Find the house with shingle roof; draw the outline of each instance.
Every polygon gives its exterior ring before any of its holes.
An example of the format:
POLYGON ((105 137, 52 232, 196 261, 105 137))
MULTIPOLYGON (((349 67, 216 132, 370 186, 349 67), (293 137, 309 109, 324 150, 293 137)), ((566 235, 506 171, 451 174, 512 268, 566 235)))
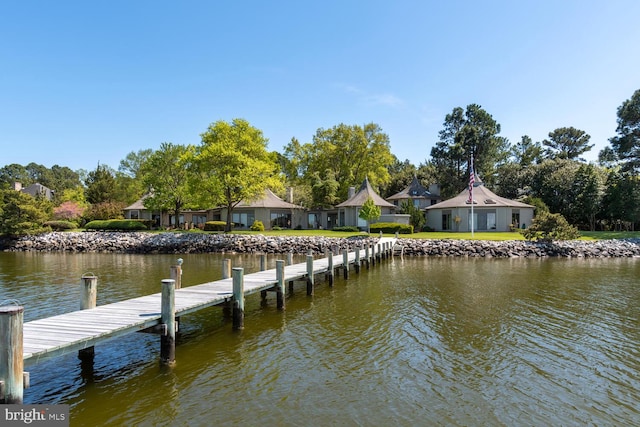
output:
MULTIPOLYGON (((393 221, 388 218, 394 213, 395 205, 385 200, 374 191, 367 177, 365 179, 356 193, 354 187, 350 188, 347 200, 337 205, 338 213, 338 224, 342 226, 354 226, 366 228, 367 224, 366 220, 359 218, 359 214, 360 210, 366 201, 370 198, 373 200, 376 206, 380 207, 382 215, 378 221, 383 222, 393 221)), ((408 215, 402 215, 402 223, 408 223, 408 215)))
MULTIPOLYGON (((473 231, 509 231, 515 228, 525 228, 531 225, 534 212, 534 206, 517 201, 501 197, 486 188, 477 177, 473 187, 473 231)), ((465 189, 455 197, 426 208, 427 226, 436 231, 448 231, 471 232, 471 203, 469 199, 469 190, 465 189)))
POLYGON ((405 188, 401 191, 387 198, 386 200, 392 203, 397 207, 401 207, 403 203, 408 202, 419 209, 423 209, 442 201, 437 184, 433 185, 428 189, 423 186, 415 175, 414 176, 412 182, 405 188))

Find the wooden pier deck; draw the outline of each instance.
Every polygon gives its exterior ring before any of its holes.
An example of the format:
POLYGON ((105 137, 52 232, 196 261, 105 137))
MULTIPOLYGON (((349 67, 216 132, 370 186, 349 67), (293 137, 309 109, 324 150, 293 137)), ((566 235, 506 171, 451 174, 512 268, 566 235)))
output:
MULTIPOLYGON (((25 367, 53 357, 80 350, 87 349, 107 340, 130 333, 147 329, 161 324, 161 293, 157 293, 88 309, 23 323, 23 358, 25 367)), ((204 308, 228 303, 232 299, 233 287, 233 279, 229 278, 175 290, 175 317, 188 314, 204 308)), ((276 268, 244 275, 244 295, 270 290, 277 284, 276 268)), ((307 262, 284 266, 284 283, 308 278, 307 262)), ((329 265, 328 257, 313 259, 313 275, 328 273, 329 265)), ((381 238, 377 245, 376 254, 380 253, 380 248, 387 248, 389 257, 392 253, 396 238, 381 238)), ((344 259, 342 254, 333 256, 333 269, 343 267, 344 259)), ((348 253, 348 264, 356 263, 356 251, 348 253)), ((360 250, 360 255, 364 262, 364 253, 360 250)))

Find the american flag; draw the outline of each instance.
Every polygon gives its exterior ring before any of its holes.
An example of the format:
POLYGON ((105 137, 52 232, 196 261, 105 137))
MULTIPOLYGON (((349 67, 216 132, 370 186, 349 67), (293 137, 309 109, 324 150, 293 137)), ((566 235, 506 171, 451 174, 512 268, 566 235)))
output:
POLYGON ((471 157, 470 165, 469 186, 468 190, 469 192, 469 199, 468 201, 471 205, 473 202, 473 188, 475 180, 473 165, 473 160, 471 157))

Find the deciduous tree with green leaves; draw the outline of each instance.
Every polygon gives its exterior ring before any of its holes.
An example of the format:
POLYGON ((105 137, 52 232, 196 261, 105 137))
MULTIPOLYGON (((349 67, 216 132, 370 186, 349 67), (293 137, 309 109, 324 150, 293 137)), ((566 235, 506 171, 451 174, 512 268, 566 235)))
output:
POLYGON ((225 231, 230 231, 232 227, 232 216, 234 208, 243 200, 249 202, 261 196, 267 188, 277 191, 282 185, 282 178, 279 174, 276 156, 266 150, 268 141, 260 130, 250 125, 247 120, 236 118, 232 122, 218 121, 210 125, 206 132, 201 135, 202 141, 201 145, 196 147, 193 162, 193 169, 196 175, 192 181, 192 193, 198 195, 199 206, 224 206, 227 210, 227 220, 225 231))
POLYGON ((193 173, 190 164, 192 157, 192 148, 182 145, 165 142, 161 144, 159 151, 155 151, 146 158, 140 167, 140 171, 145 187, 149 189, 148 195, 144 200, 144 206, 148 209, 158 211, 166 211, 173 212, 175 219, 175 225, 179 226, 180 214, 185 207, 192 207, 192 203, 195 198, 191 191, 191 182, 193 173))
POLYGON ((359 218, 363 219, 367 221, 367 232, 370 233, 370 224, 372 220, 378 219, 381 215, 381 208, 375 204, 374 200, 369 196, 362 206, 359 211, 359 218))

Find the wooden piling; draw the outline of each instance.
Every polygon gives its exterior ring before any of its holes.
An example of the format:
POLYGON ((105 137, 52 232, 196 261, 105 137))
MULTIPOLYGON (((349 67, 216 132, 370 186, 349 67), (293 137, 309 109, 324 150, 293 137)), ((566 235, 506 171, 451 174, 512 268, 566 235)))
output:
POLYGON ((285 310, 285 302, 284 293, 285 289, 284 284, 284 268, 285 260, 276 260, 276 279, 277 281, 276 290, 277 310, 285 310))
POLYGON ((333 254, 332 252, 328 252, 327 256, 328 262, 327 274, 329 283, 329 286, 332 287, 334 283, 334 271, 333 258, 333 254))
POLYGON ((343 255, 343 275, 344 279, 348 279, 349 275, 349 266, 348 253, 348 249, 343 249, 342 253, 343 255))
POLYGON ((23 354, 23 320, 24 308, 21 306, 4 306, 0 308, 0 403, 9 404, 23 404, 24 383, 23 370, 24 365, 23 354))
POLYGON ((232 312, 233 324, 233 330, 239 330, 244 329, 244 278, 243 276, 244 268, 232 268, 233 288, 233 308, 232 312))
POLYGON ((265 271, 266 269, 266 255, 264 254, 263 253, 260 257, 260 271, 265 271))
POLYGON ((231 268, 232 270, 231 263, 231 259, 223 259, 222 275, 223 279, 226 279, 231 278, 231 268))
POLYGON ((370 263, 370 244, 368 241, 365 245, 365 265, 367 269, 369 269, 370 263))
POLYGON ((292 252, 288 252, 290 253, 287 253, 287 260, 286 265, 291 265, 293 264, 292 257, 293 256, 292 252))
POLYGON ((358 274, 360 270, 360 248, 359 246, 355 248, 355 258, 354 267, 356 274, 358 274))
POLYGON ((175 280, 171 279, 162 279, 161 306, 161 322, 164 326, 164 330, 161 336, 161 350, 160 361, 161 365, 169 366, 173 366, 175 362, 176 329, 175 316, 175 280))
MULTIPOLYGON (((81 293, 80 310, 83 310, 95 308, 97 303, 97 276, 88 274, 81 277, 81 293)), ((93 346, 78 350, 78 358, 82 361, 81 365, 82 365, 83 370, 93 371, 93 367, 92 367, 94 358, 95 350, 94 346, 93 346)))
POLYGON ((311 255, 307 255, 307 289, 307 295, 312 296, 314 292, 314 283, 313 262, 313 256, 311 255))

